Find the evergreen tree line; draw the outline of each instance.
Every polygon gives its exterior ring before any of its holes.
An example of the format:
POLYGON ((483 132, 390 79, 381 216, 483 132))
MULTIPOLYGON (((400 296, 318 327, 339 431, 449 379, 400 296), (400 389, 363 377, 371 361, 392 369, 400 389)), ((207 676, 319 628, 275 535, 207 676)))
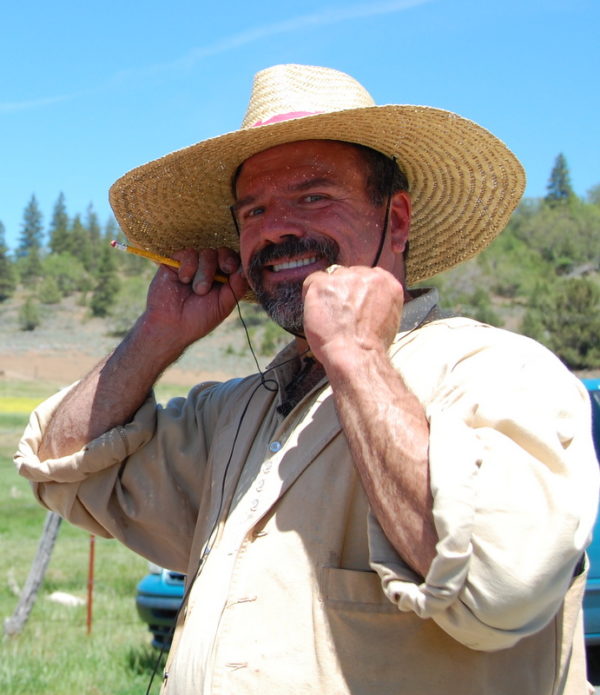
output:
MULTIPOLYGON (((528 335, 550 347, 572 370, 600 369, 600 185, 595 186, 583 200, 572 189, 567 160, 559 153, 550 174, 546 196, 539 199, 524 198, 513 215, 506 230, 479 256, 425 283, 440 287, 443 309, 528 335)), ((125 332, 143 305, 147 282, 153 272, 153 264, 132 255, 117 253, 110 247, 109 240, 124 238, 112 217, 102 228, 91 204, 84 215, 68 216, 64 194, 57 199, 47 231, 43 228, 41 211, 34 195, 25 208, 18 246, 12 257, 5 244, 4 227, 0 221, 0 304, 21 288, 26 296, 20 310, 21 328, 31 330, 40 323, 40 305, 58 303, 75 292, 95 317, 111 317, 114 331, 125 332), (120 292, 127 295, 124 302, 117 301, 120 292)))
POLYGON ((58 304, 65 297, 79 292, 81 302, 88 305, 93 316, 105 317, 112 313, 115 300, 122 284, 122 278, 145 270, 145 264, 138 259, 129 255, 115 253, 108 242, 124 237, 113 217, 102 226, 93 207, 89 205, 84 216, 78 213, 70 217, 67 210, 65 196, 61 191, 56 201, 48 228, 44 230, 42 213, 34 193, 25 208, 17 247, 13 255, 9 254, 6 242, 4 226, 0 220, 0 303, 10 298, 21 288, 26 296, 20 310, 20 325, 25 330, 32 330, 40 324, 40 305, 58 304))

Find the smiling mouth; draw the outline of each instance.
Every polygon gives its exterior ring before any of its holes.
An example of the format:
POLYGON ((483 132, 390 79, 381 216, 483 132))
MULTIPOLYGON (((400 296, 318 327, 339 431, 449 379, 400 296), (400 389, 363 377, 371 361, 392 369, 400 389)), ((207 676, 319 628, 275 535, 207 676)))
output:
POLYGON ((271 271, 276 273, 285 270, 293 269, 302 267, 313 264, 317 261, 317 257, 313 255, 313 257, 273 264, 269 268, 271 271))

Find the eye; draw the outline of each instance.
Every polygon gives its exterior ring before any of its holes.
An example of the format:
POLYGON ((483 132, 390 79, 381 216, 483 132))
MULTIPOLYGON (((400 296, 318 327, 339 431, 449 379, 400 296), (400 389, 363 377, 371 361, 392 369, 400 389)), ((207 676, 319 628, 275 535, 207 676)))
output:
POLYGON ((325 196, 321 194, 316 193, 312 193, 303 197, 303 202, 311 203, 314 202, 318 202, 325 199, 325 196))
POLYGON ((244 217, 249 218, 255 217, 260 215, 264 213, 264 207, 258 206, 259 207, 252 208, 247 211, 244 215, 244 217))

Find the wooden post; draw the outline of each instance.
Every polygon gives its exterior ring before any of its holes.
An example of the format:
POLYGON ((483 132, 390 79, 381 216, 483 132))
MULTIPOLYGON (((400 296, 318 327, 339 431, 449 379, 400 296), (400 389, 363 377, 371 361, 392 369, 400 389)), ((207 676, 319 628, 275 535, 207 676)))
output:
POLYGON ((4 621, 4 632, 8 637, 21 632, 28 618, 35 601, 39 588, 43 580, 59 530, 62 518, 53 512, 47 512, 42 534, 36 555, 20 597, 18 604, 12 616, 4 621))
POLYGON ((94 578, 95 543, 95 537, 92 533, 90 536, 89 558, 88 571, 87 596, 87 634, 90 635, 92 631, 93 598, 94 578))

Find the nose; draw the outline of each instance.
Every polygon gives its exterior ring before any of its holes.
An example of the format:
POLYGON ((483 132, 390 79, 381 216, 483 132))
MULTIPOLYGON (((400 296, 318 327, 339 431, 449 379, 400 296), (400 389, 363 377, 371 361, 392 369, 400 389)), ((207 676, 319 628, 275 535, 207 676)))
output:
POLYGON ((290 238, 299 238, 304 236, 304 230, 298 225, 284 219, 280 220, 275 220, 271 223, 265 224, 261 231, 261 240, 266 244, 276 244, 290 238))

